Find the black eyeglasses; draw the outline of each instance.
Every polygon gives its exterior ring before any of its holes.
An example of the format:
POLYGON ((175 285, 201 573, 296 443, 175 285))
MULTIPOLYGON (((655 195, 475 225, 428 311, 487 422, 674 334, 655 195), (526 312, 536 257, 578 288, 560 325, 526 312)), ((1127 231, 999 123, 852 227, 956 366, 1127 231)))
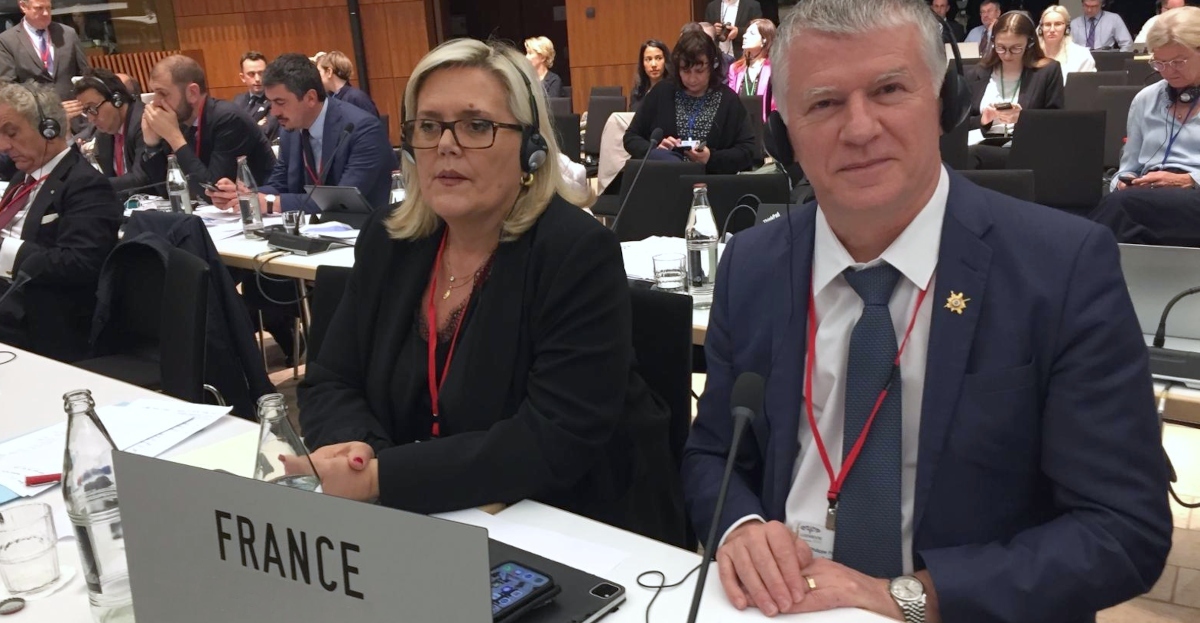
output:
POLYGON ((517 124, 497 122, 484 119, 463 119, 451 121, 442 121, 430 119, 415 119, 403 122, 403 129, 407 140, 414 149, 431 149, 437 147, 446 130, 449 130, 458 146, 464 149, 487 149, 494 145, 496 135, 500 129, 523 131, 525 126, 517 124))
POLYGON ((90 116, 96 116, 99 114, 99 110, 104 104, 109 102, 106 100, 99 103, 85 106, 82 110, 83 114, 90 116))

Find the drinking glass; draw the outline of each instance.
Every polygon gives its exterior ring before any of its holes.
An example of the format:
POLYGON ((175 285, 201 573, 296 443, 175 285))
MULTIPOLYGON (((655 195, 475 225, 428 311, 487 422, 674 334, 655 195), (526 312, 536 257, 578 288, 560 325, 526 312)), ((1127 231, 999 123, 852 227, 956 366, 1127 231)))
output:
POLYGON ((652 256, 655 282, 655 289, 666 292, 681 293, 686 292, 686 264, 684 255, 677 253, 668 253, 652 256))
POLYGON ((30 595, 52 587, 61 576, 57 548, 57 536, 50 507, 43 503, 31 503, 0 509, 0 576, 6 589, 13 595, 30 595))

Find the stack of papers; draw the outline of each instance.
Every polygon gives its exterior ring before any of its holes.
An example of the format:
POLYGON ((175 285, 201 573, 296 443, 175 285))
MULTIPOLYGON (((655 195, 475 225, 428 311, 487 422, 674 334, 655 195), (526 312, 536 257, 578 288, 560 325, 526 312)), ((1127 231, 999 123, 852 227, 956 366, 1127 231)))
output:
MULTIPOLYGON (((211 425, 230 412, 231 408, 178 402, 143 399, 134 402, 98 408, 97 412, 117 448, 146 456, 158 456, 189 437, 211 425)), ((25 486, 25 477, 59 473, 62 468, 66 441, 67 423, 62 422, 10 440, 0 444, 0 504, 19 497, 29 497, 37 494, 55 485, 25 486)))

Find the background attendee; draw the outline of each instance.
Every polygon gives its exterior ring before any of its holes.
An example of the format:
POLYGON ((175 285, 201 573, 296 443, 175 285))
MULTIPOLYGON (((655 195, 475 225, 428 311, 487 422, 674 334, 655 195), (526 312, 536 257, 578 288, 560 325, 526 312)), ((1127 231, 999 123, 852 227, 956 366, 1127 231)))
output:
POLYGON ((742 46, 741 37, 752 20, 763 17, 762 7, 758 0, 711 0, 705 10, 705 20, 713 25, 715 29, 715 36, 719 43, 722 53, 731 56, 735 59, 740 57, 742 53, 742 46))
POLYGON ((526 39, 524 43, 526 52, 525 56, 533 66, 540 82, 543 87, 547 97, 565 97, 565 91, 560 77, 550 70, 554 64, 555 50, 553 43, 547 37, 540 36, 526 39))
POLYGON ((353 73, 353 64, 345 54, 335 50, 323 55, 316 64, 325 88, 333 98, 352 104, 379 118, 379 111, 367 93, 349 83, 353 73))
POLYGON ((677 487, 670 485, 666 411, 633 370, 628 288, 616 236, 570 202, 577 199, 561 175, 555 136, 545 98, 530 68, 512 48, 459 38, 440 45, 419 62, 406 89, 404 132, 413 157, 404 164, 408 193, 403 204, 363 230, 349 287, 299 391, 303 429, 326 493, 423 513, 534 499, 599 520, 677 543, 683 530, 677 487), (522 167, 523 129, 532 126, 544 137, 546 158, 539 168, 522 167))
POLYGON ((722 586, 735 608, 757 607, 767 615, 856 607, 907 622, 1084 623, 1101 610, 1149 590, 1163 571, 1172 536, 1165 464, 1143 337, 1122 276, 1118 249, 1109 233, 1081 219, 982 189, 943 166, 939 147, 943 101, 938 101, 947 64, 940 26, 922 0, 803 0, 782 24, 773 56, 775 89, 791 146, 820 201, 793 208, 781 219, 737 233, 722 254, 706 342, 707 379, 682 462, 686 499, 697 533, 708 534, 732 441, 731 391, 740 374, 755 373, 766 379, 762 408, 743 436, 716 531, 725 538, 715 553, 722 586))
POLYGON ((982 24, 972 29, 965 38, 965 42, 975 42, 979 44, 979 53, 981 58, 987 55, 992 44, 991 32, 994 24, 1001 14, 1002 10, 999 0, 984 0, 980 5, 979 14, 982 24))
POLYGON ((151 181, 142 166, 145 147, 142 137, 141 121, 144 107, 141 101, 130 94, 118 76, 103 68, 89 69, 75 86, 75 99, 81 103, 85 117, 96 129, 94 141, 93 154, 102 171, 119 195, 135 189, 143 191, 151 181))
POLYGON ((639 52, 639 58, 638 69, 634 84, 631 90, 630 109, 635 112, 639 109, 642 101, 650 90, 664 79, 670 75, 671 62, 669 49, 666 44, 660 41, 651 39, 643 43, 639 52))
POLYGON ((1156 15, 1152 16, 1146 21, 1134 40, 1134 47, 1139 50, 1144 50, 1146 47, 1146 40, 1148 33, 1156 21, 1158 16, 1168 10, 1185 6, 1186 4, 1185 0, 1157 0, 1158 11, 1156 15))
POLYGON ((117 73, 116 75, 122 82, 130 94, 135 97, 139 97, 142 93, 142 87, 139 81, 131 75, 122 73, 117 73))
POLYGON ((1118 173, 1112 181, 1113 192, 1101 201, 1091 218, 1111 227, 1121 242, 1183 246, 1200 246, 1200 197, 1196 190, 1200 185, 1200 132, 1196 128, 1200 111, 1200 8, 1187 6, 1162 13, 1146 37, 1153 58, 1152 64, 1164 79, 1142 89, 1132 102, 1128 117, 1126 138, 1118 173))
MULTIPOLYGON (((320 209, 311 201, 302 205, 308 185, 331 185, 356 187, 373 207, 387 206, 391 172, 399 166, 379 119, 362 109, 327 95, 317 68, 301 54, 284 54, 271 61, 263 75, 264 92, 283 130, 280 137, 279 157, 269 177, 260 185, 261 205, 273 204, 276 212, 300 210, 316 214, 320 209), (346 136, 344 129, 352 125, 352 131, 346 136)), ((210 195, 218 207, 231 207, 236 204, 237 194, 233 176, 228 176, 215 184, 224 192, 210 195)))
POLYGON ((755 138, 746 112, 736 94, 725 84, 726 76, 720 73, 719 51, 712 39, 696 30, 689 30, 681 35, 672 53, 673 71, 672 80, 661 84, 647 95, 624 135, 625 150, 633 157, 702 162, 709 173, 735 173, 755 167, 755 138), (662 128, 664 137, 658 147, 647 156, 650 147, 649 138, 655 128, 662 128), (680 145, 682 140, 703 141, 703 145, 686 148, 680 145))
POLYGON ((0 277, 11 280, 19 272, 27 272, 32 279, 0 307, 0 341, 69 363, 89 355, 89 338, 99 276, 103 262, 116 243, 123 209, 107 180, 76 151, 69 148, 66 138, 67 116, 56 94, 33 85, 0 84, 0 151, 13 160, 18 170, 0 201, 0 277), (44 117, 58 125, 62 133, 48 140, 38 131, 44 117))
POLYGON ((1121 16, 1115 13, 1103 10, 1103 0, 1082 0, 1082 15, 1073 19, 1071 23, 1072 38, 1074 42, 1091 50, 1115 49, 1128 52, 1132 45, 1132 38, 1121 16))
POLYGON ((1091 53, 1086 47, 1076 44, 1070 36, 1070 15, 1066 8, 1059 5, 1046 7, 1042 14, 1039 29, 1040 43, 1047 58, 1053 59, 1059 63, 1065 85, 1066 81, 1071 73, 1096 71, 1095 63, 1091 53))
MULTIPOLYGON (((969 123, 971 128, 981 128, 985 134, 996 134, 1002 137, 1009 136, 1023 109, 1059 109, 1063 107, 1063 80, 1060 67, 1056 61, 1047 58, 1040 47, 1032 19, 1025 12, 1013 11, 1002 15, 994 25, 992 46, 987 55, 976 65, 969 68, 965 77, 972 97, 969 123)), ((975 168, 1006 168, 1008 147, 989 145, 972 145, 971 152, 975 168)))
POLYGON ((750 23, 743 38, 743 57, 732 64, 729 70, 728 86, 740 96, 752 96, 757 95, 763 97, 763 116, 764 122, 771 111, 775 109, 770 83, 771 72, 769 51, 774 41, 776 30, 774 23, 766 19, 756 19, 750 23))
POLYGON ((951 0, 931 0, 930 6, 934 13, 945 20, 949 27, 951 36, 955 41, 962 42, 965 38, 965 31, 962 25, 958 21, 954 20, 950 13, 951 7, 951 0))
MULTIPOLYGON (((690 30, 695 30, 703 33, 718 44, 716 30, 711 22, 688 22, 681 28, 680 35, 690 30)), ((720 51, 721 61, 721 65, 718 71, 723 74, 726 73, 735 60, 734 54, 720 51)))
POLYGON ((278 120, 270 114, 270 103, 266 100, 262 84, 262 74, 267 65, 267 57, 260 52, 254 51, 249 51, 242 55, 239 76, 242 82, 247 87, 247 91, 240 93, 233 99, 233 103, 246 112, 262 131, 270 142, 278 138, 279 128, 278 120))
POLYGON ((69 120, 79 129, 81 122, 78 118, 82 113, 81 106, 75 101, 71 78, 83 74, 90 66, 76 30, 51 19, 52 4, 50 0, 19 0, 18 5, 24 17, 19 23, 0 34, 0 82, 33 82, 50 85, 61 100, 69 120))
POLYGON ((252 174, 261 184, 270 173, 276 161, 266 138, 246 112, 231 102, 216 99, 209 96, 204 71, 194 59, 180 55, 172 55, 156 64, 150 75, 150 89, 155 95, 153 102, 145 107, 142 119, 142 132, 148 153, 142 165, 151 180, 165 180, 167 171, 167 153, 174 153, 182 170, 189 180, 191 196, 197 198, 205 196, 201 183, 212 184, 222 178, 235 178, 237 174, 237 157, 246 156, 252 174))

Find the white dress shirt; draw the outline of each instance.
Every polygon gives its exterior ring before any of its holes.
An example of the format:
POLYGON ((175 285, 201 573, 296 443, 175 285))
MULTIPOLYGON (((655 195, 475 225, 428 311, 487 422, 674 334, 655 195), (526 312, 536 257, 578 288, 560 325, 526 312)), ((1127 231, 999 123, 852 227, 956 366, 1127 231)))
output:
MULTIPOLYGON (((50 60, 50 69, 54 69, 55 50, 53 44, 49 39, 49 34, 48 29, 44 30, 41 34, 27 21, 23 19, 22 23, 33 44, 34 49, 40 58, 42 40, 44 39, 47 47, 50 60)), ((51 70, 51 74, 55 73, 51 70)))
MULTIPOLYGON (((861 270, 886 261, 902 273, 889 304, 898 347, 907 330, 922 288, 928 289, 901 359, 902 464, 901 469, 901 513, 902 559, 904 574, 912 574, 913 513, 921 413, 932 310, 939 305, 934 279, 949 189, 949 176, 943 167, 936 190, 924 208, 879 258, 867 263, 856 263, 831 229, 820 208, 816 214, 812 282, 818 321, 812 390, 813 413, 835 474, 840 471, 842 460, 846 374, 851 333, 862 314, 863 301, 841 274, 847 269, 861 270)), ((828 507, 829 478, 815 445, 805 412, 797 413, 799 452, 793 471, 792 487, 786 502, 786 523, 790 528, 801 522, 824 526, 828 507)), ((762 517, 747 516, 734 523, 726 534, 738 525, 762 517)))
POLYGON ((330 97, 326 97, 326 99, 322 104, 321 111, 313 123, 308 129, 313 156, 318 161, 315 164, 314 171, 320 174, 320 169, 324 165, 322 157, 323 137, 326 115, 328 109, 330 97))
MULTIPOLYGON (((18 252, 23 242, 21 236, 25 219, 43 183, 39 181, 30 193, 25 206, 5 228, 0 231, 0 277, 11 279, 13 266, 18 252)), ((36 179, 40 179, 50 173, 69 152, 69 148, 66 148, 40 168, 34 171, 31 175, 36 179)))
MULTIPOLYGON (((736 21, 740 3, 740 0, 723 0, 721 5, 720 16, 719 18, 722 23, 729 23, 737 26, 736 21)), ((733 47, 732 38, 727 38, 726 41, 719 44, 720 49, 723 53, 733 55, 733 47)), ((741 36, 745 33, 739 32, 737 36, 741 36)))
POLYGON ((1053 59, 1060 63, 1064 84, 1066 84, 1070 73, 1089 72, 1096 72, 1095 62, 1090 50, 1084 46, 1076 44, 1072 39, 1066 38, 1060 47, 1058 54, 1053 59))

